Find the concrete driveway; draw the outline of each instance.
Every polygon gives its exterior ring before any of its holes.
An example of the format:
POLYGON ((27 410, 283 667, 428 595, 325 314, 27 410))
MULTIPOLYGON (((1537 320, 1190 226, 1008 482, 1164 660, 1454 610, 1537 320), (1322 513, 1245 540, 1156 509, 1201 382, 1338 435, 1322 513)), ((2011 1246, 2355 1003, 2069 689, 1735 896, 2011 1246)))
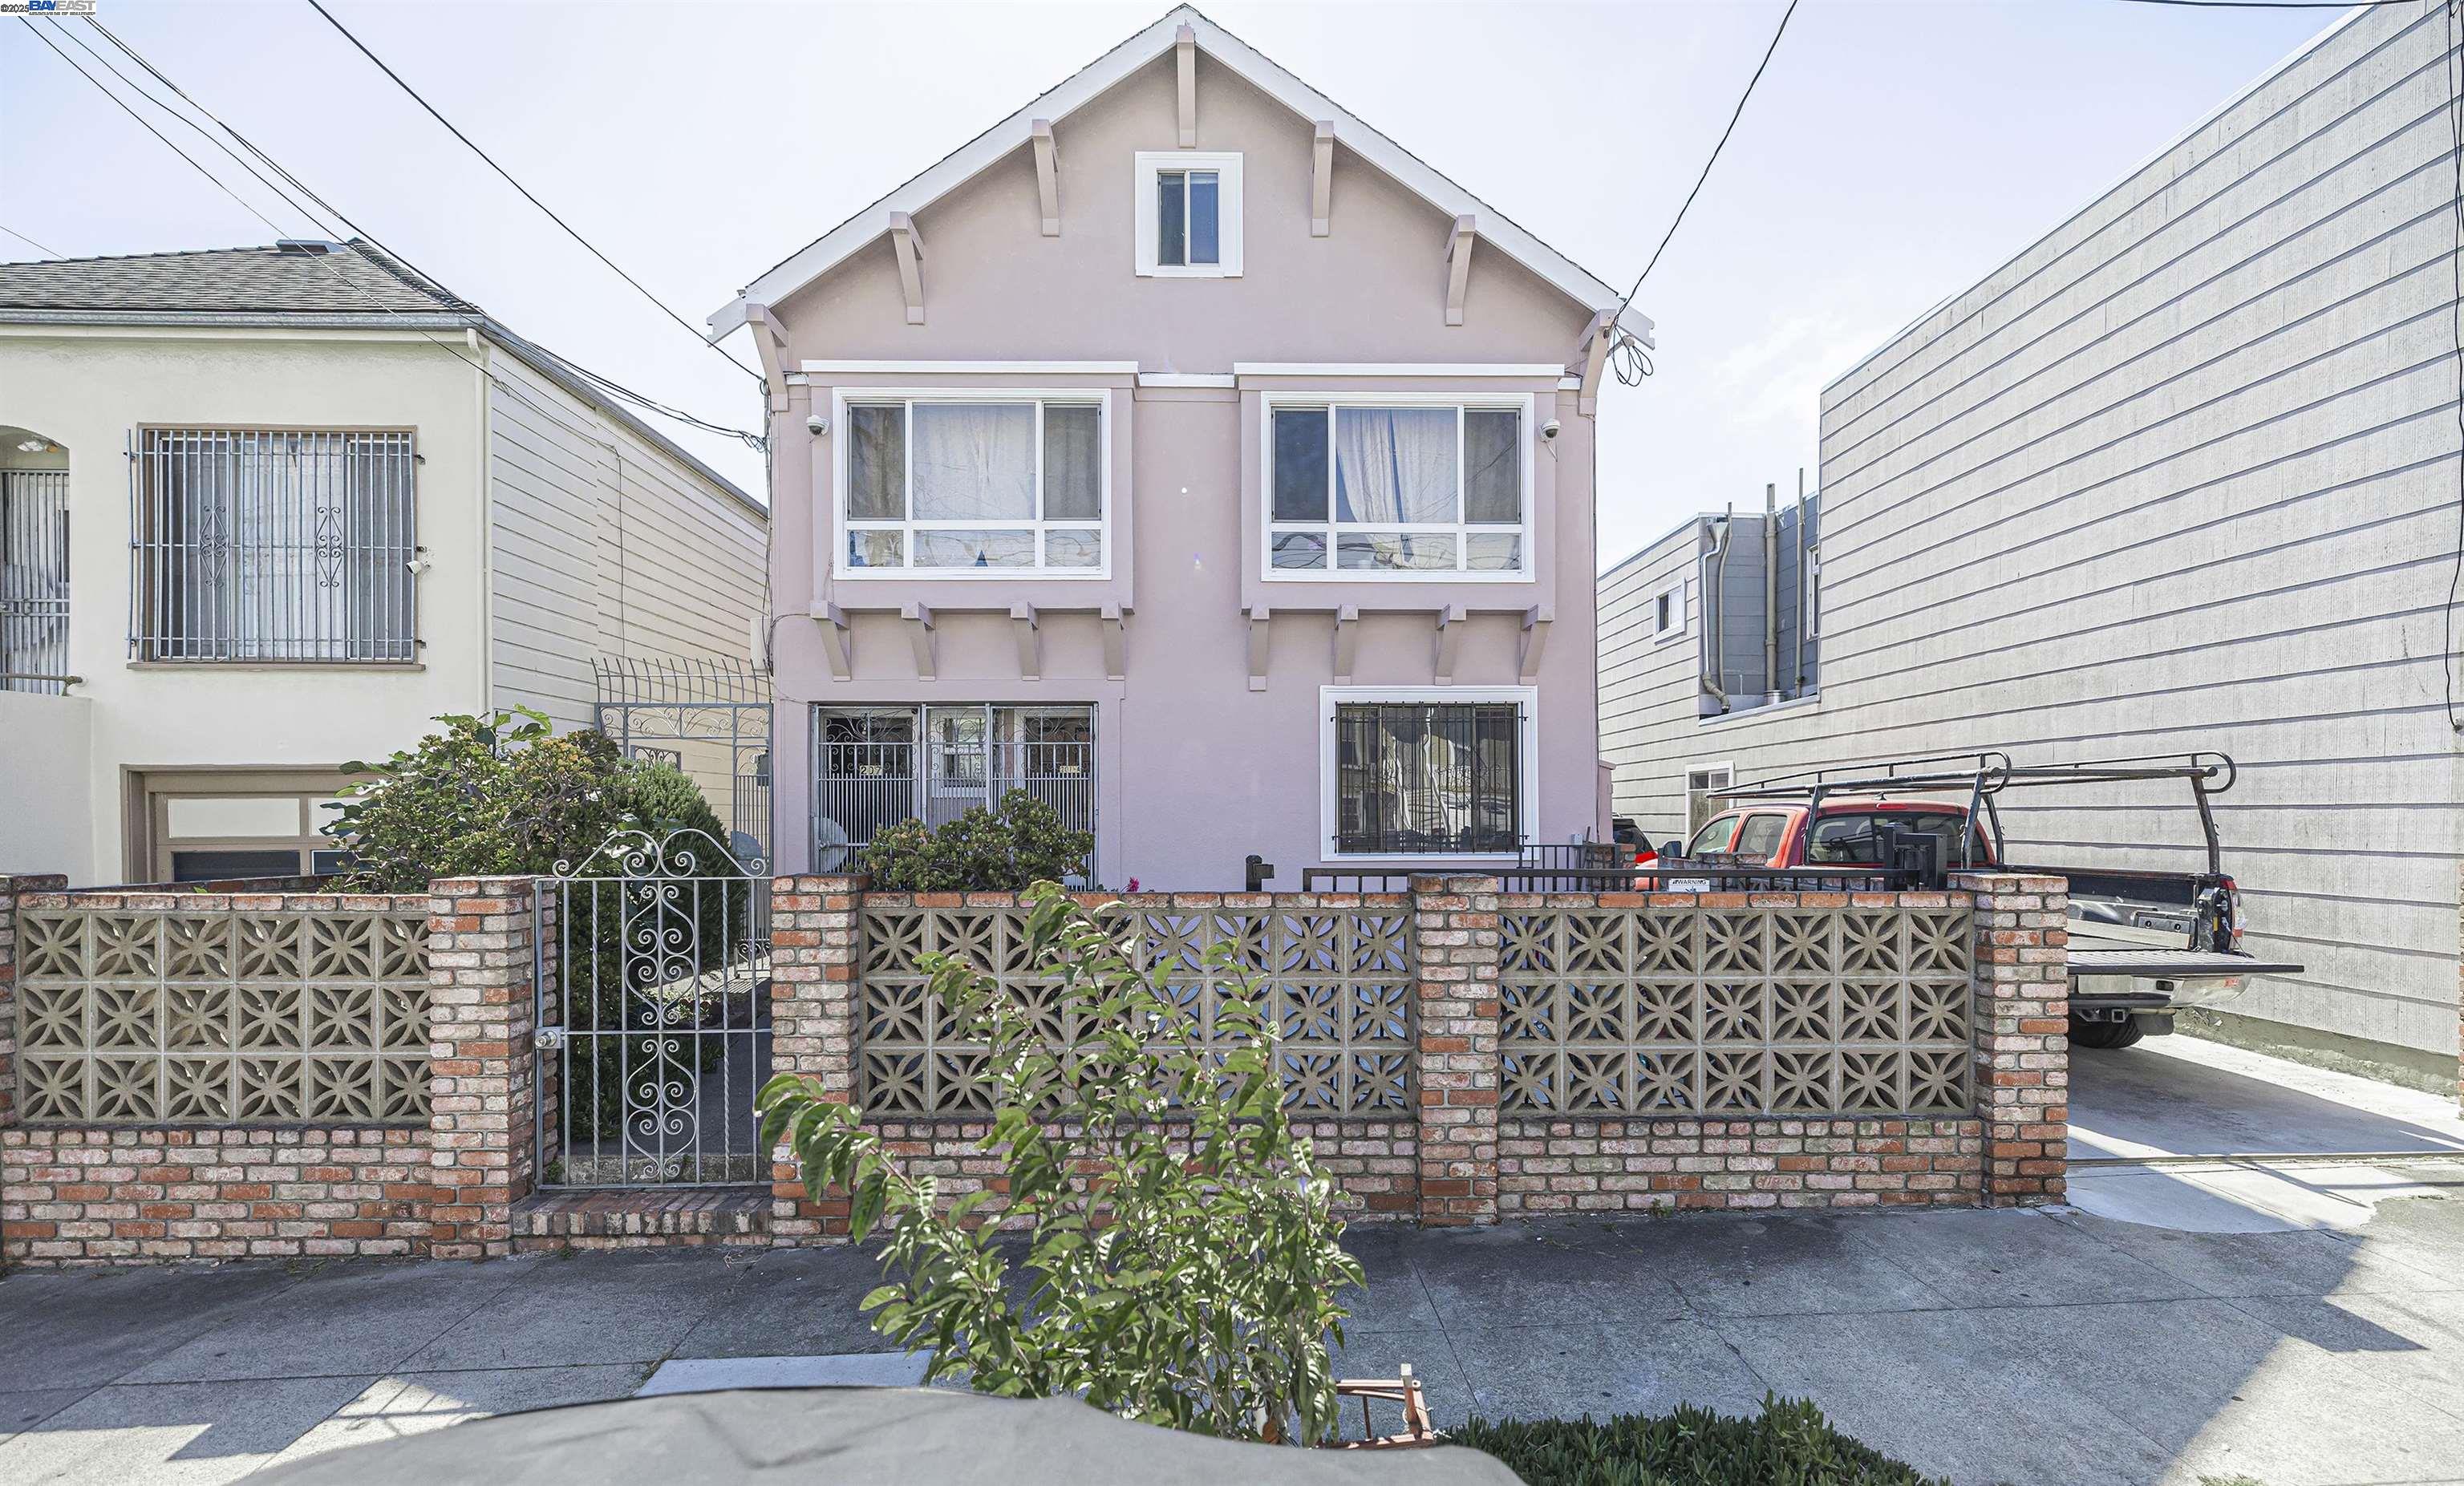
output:
MULTIPOLYGON (((2211 1201, 2241 1214, 2232 1232, 2132 1222, 2082 1209, 1579 1221, 1440 1234, 1364 1226, 1350 1237, 1370 1274, 1338 1371, 1385 1377, 1406 1362, 1426 1381, 1439 1420, 1661 1410, 1682 1402, 1750 1411, 1767 1391, 1815 1398, 1851 1434, 1961 1483, 2260 1482, 2263 1486, 2464 1480, 2464 1159, 2431 1158, 2392 1169, 2406 1191, 2323 1189, 2333 1223, 2277 1212, 2292 1199, 2204 1176, 2149 1212, 2201 1214, 2211 1201)), ((224 1482, 281 1459, 498 1412, 681 1388, 913 1380, 914 1361, 885 1352, 854 1311, 875 1270, 861 1253, 819 1250, 532 1257, 482 1265, 370 1262, 16 1274, 0 1281, 0 1483, 224 1482)), ((2126 1141, 2130 1081, 2204 1077, 2141 1061, 2094 1073, 2090 1138, 2126 1141)), ((2123 1169, 2096 1168, 2081 1181, 2091 1202, 2123 1169)), ((2317 1184, 2291 1167, 2258 1170, 2256 1180, 2317 1184)), ((2183 1186, 2175 1168, 2126 1169, 2183 1186)))

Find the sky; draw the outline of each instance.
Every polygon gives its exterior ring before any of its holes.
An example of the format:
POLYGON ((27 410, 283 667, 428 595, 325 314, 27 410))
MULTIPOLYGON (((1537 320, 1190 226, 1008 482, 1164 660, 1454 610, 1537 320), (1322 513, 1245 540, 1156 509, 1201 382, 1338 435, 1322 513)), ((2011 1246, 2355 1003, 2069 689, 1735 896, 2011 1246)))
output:
MULTIPOLYGON (((2337 19, 2335 11, 2211 9, 2092 0, 1803 0, 1715 171, 1635 302, 1659 324, 1654 375, 1635 388, 1612 384, 1600 401, 1600 566, 1610 566, 1693 514, 1815 483, 1818 390, 1920 315, 2024 249, 2337 19)), ((326 0, 346 26, 560 215, 695 327, 746 282, 1164 12, 1165 4, 465 4, 326 0)), ((1785 0, 1595 5, 1216 2, 1208 15, 1607 281, 1632 283, 1692 184, 1778 21, 1785 0)), ((101 0, 99 19, 184 89, 410 260, 528 338, 644 393, 722 425, 758 427, 759 389, 576 245, 361 56, 303 1, 163 4, 101 0)), ((278 232, 198 174, 9 17, 0 38, 0 227, 43 247, 0 234, 0 259, 148 252, 323 235, 181 126, 148 116, 279 225, 278 232)), ((726 437, 667 427, 681 443, 757 493, 760 457, 726 437)))

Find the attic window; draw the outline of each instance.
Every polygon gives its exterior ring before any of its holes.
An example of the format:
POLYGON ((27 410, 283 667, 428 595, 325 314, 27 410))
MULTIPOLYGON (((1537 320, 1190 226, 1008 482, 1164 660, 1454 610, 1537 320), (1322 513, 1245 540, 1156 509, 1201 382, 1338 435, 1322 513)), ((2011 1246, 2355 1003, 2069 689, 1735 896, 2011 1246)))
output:
POLYGON ((1149 277, 1229 277, 1241 274, 1242 221, 1242 157, 1236 153, 1172 151, 1135 155, 1136 273, 1149 277))

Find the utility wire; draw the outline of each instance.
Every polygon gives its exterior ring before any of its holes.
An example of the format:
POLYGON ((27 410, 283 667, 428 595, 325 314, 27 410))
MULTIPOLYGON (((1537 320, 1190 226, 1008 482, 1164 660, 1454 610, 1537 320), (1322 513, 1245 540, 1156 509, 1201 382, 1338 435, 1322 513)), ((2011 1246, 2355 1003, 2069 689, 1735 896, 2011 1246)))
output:
MULTIPOLYGON (((67 37, 107 70, 130 91, 179 120, 219 149, 292 208, 307 219, 319 234, 341 235, 291 193, 305 197, 351 233, 370 243, 432 286, 440 282, 316 192, 312 187, 188 94, 140 53, 98 21, 88 16, 88 24, 128 58, 200 115, 209 120, 289 186, 288 190, 222 142, 190 117, 150 94, 100 54, 81 40, 55 18, 52 18, 52 28, 67 37)), ((759 434, 706 421, 635 391, 585 366, 524 340, 523 345, 573 371, 583 380, 620 399, 631 403, 647 410, 703 430, 732 437, 759 449, 764 446, 759 434)), ((280 235, 285 229, 251 208, 252 212, 280 235)), ((505 331, 506 339, 522 339, 505 331)), ((208 171, 209 179, 222 184, 208 171)), ((341 271, 326 266, 339 276, 341 271)), ((457 349, 453 353, 468 362, 457 349)), ((193 159, 190 164, 204 170, 193 159)), ((89 76, 88 80, 100 84, 89 76)))
MULTIPOLYGON (((28 17, 20 17, 30 32, 82 77, 162 143, 278 236, 288 235, 287 229, 261 211, 222 179, 181 147, 99 79, 55 44, 28 17)), ((539 414, 579 436, 601 442, 596 436, 575 426, 529 396, 520 388, 498 378, 483 364, 471 359, 460 347, 430 333, 427 327, 412 325, 407 327, 475 371, 495 385, 539 414)), ((341 285, 369 301, 374 308, 398 318, 404 317, 402 312, 386 304, 341 271, 340 267, 322 256, 313 259, 333 274, 341 285)), ((196 126, 160 99, 130 83, 132 91, 159 108, 196 126)), ((727 429, 711 425, 699 425, 716 431, 732 433, 760 448, 764 444, 738 430, 727 429)), ((332 230, 285 196, 286 203, 302 211, 316 229, 322 232, 332 230)), ((541 352, 558 364, 581 370, 562 358, 541 352)), ((112 75, 126 82, 125 77, 114 69, 112 75)), ((519 339, 508 334, 508 339, 519 339)))
POLYGON ((65 255, 12 229, 0 224, 0 232, 25 243, 52 257, 60 257, 65 255))
MULTIPOLYGON (((1620 319, 1682 224, 1733 132, 1754 90, 1763 76, 1797 7, 1798 0, 1790 1, 1762 57, 1741 94, 1725 127, 1705 164, 1646 265, 1620 301, 1614 324, 1620 319)), ((1620 381, 1631 386, 1650 373, 1650 366, 1639 346, 1629 339, 1619 343, 1623 358, 1616 369, 1620 381)))
POLYGON ((314 10, 421 107, 568 235, 694 339, 748 375, 763 381, 761 374, 747 366, 667 305, 552 209, 450 120, 332 14, 319 0, 308 0, 314 10))
POLYGON ((2211 9, 2279 10, 2348 10, 2387 6, 2417 6, 2421 0, 2124 0, 2124 3, 2211 9))

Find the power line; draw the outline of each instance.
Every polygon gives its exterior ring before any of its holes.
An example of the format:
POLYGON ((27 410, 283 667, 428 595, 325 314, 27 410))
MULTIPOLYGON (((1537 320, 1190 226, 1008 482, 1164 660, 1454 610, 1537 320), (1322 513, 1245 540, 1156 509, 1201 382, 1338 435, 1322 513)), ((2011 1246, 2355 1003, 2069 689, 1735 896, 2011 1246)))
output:
MULTIPOLYGON (((196 112, 211 121, 300 195, 306 198, 358 237, 368 242, 433 287, 441 282, 334 206, 246 137, 193 98, 135 49, 90 16, 87 22, 111 44, 196 112)), ((340 235, 310 208, 184 113, 152 95, 54 18, 51 25, 109 71, 133 93, 184 124, 214 145, 293 209, 308 220, 319 233, 340 235)), ((551 360, 607 393, 654 413, 696 428, 732 437, 759 449, 765 445, 759 435, 702 419, 637 392, 583 365, 523 339, 499 326, 496 330, 508 339, 520 340, 525 347, 551 360)), ((249 209, 280 236, 285 229, 249 206, 249 209)), ((218 185, 223 183, 192 159, 189 163, 218 185)), ((437 341, 469 364, 477 365, 446 342, 437 341)), ((338 269, 327 263, 326 268, 348 284, 338 269)), ((376 301, 356 284, 354 291, 376 301)), ((102 91, 119 102, 118 97, 103 87, 102 91)), ((88 80, 102 88, 99 80, 88 75, 88 80)), ((226 193, 241 200, 225 186, 226 193)))
POLYGON ((2124 3, 2213 9, 2283 10, 2348 10, 2387 6, 2418 6, 2421 0, 2124 0, 2124 3))
POLYGON ((60 257, 65 255, 20 232, 0 224, 0 232, 25 243, 51 257, 60 257))
MULTIPOLYGON (((20 17, 30 32, 82 77, 156 139, 279 237, 287 234, 286 229, 259 210, 210 170, 167 137, 126 101, 55 43, 29 17, 20 17)), ((578 436, 595 438, 584 430, 576 428, 518 388, 497 377, 483 364, 471 359, 461 348, 430 333, 425 326, 407 326, 481 375, 492 384, 578 436)), ((368 300, 374 308, 397 318, 404 318, 402 312, 386 304, 341 271, 339 267, 320 255, 313 260, 331 273, 343 287, 368 300)), ((740 431, 704 423, 688 415, 671 413, 671 415, 714 431, 729 433, 745 440, 757 448, 763 448, 766 442, 740 431)), ((195 124, 156 98, 132 84, 126 84, 141 98, 196 128, 195 124)), ((320 232, 331 231, 329 228, 286 196, 285 203, 308 218, 312 226, 320 232)), ((529 347, 557 363, 580 373, 583 369, 562 358, 534 347, 529 347)), ((495 329, 509 339, 520 340, 499 326, 495 329)), ((127 83, 125 76, 113 69, 113 76, 127 83)), ((377 247, 390 254, 390 251, 378 242, 377 247)), ((344 226, 352 226, 343 217, 344 226)))
MULTIPOLYGON (((1682 224, 1733 132, 1750 97, 1769 64, 1797 7, 1798 0, 1790 1, 1761 59, 1743 90, 1725 127, 1705 164, 1647 263, 1619 303, 1617 319, 1620 319, 1682 224)), ((1631 376, 1624 365, 1618 367, 1619 378, 1630 385, 1642 375, 1648 375, 1648 362, 1641 360, 1639 348, 1624 341, 1638 368, 1631 376)))
POLYGON ((554 211, 450 120, 333 15, 319 0, 309 0, 311 7, 418 104, 569 236, 693 338, 746 374, 762 381, 761 374, 743 364, 733 354, 709 339, 554 211))

